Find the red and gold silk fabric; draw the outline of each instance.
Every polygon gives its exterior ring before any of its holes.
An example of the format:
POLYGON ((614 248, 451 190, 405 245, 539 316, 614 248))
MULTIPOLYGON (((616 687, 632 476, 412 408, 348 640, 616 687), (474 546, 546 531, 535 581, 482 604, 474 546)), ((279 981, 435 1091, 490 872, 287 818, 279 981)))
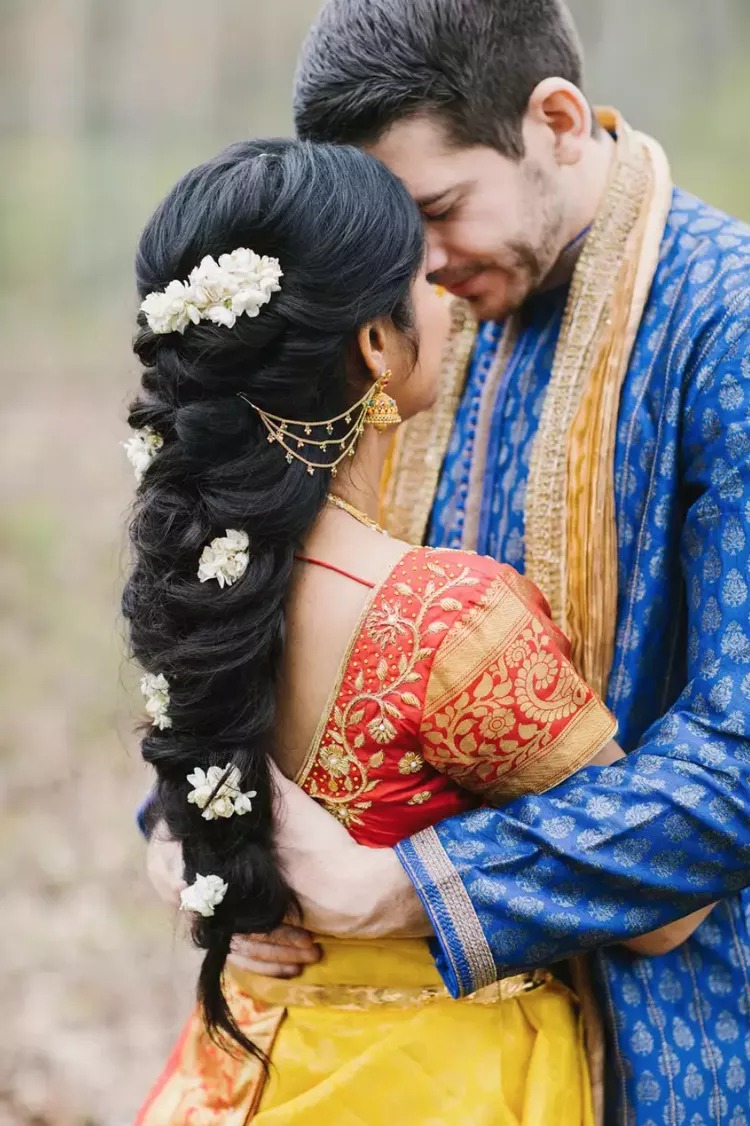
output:
MULTIPOLYGON (((388 1126, 394 1121, 591 1126, 590 1090, 577 1010, 571 994, 546 976, 511 978, 460 1002, 449 999, 423 939, 351 943, 324 938, 324 960, 291 982, 228 970, 225 989, 239 1024, 273 1061, 269 1080, 256 1060, 231 1057, 209 1041, 196 1011, 136 1122, 138 1126, 239 1126, 250 1121, 266 1126, 336 1121, 388 1126)), ((327 709, 297 781, 363 844, 382 848, 472 806, 549 788, 589 761, 614 733, 614 719, 573 670, 566 640, 549 619, 547 605, 538 590, 511 568, 470 553, 418 548, 408 552, 369 599, 340 668, 327 709)))
POLYGON ((547 790, 588 761, 612 734, 615 721, 570 665, 568 642, 551 622, 543 595, 512 568, 470 553, 420 548, 407 553, 372 597, 343 665, 332 706, 296 781, 344 823, 359 843, 386 847, 478 802, 503 803, 516 795, 547 790))

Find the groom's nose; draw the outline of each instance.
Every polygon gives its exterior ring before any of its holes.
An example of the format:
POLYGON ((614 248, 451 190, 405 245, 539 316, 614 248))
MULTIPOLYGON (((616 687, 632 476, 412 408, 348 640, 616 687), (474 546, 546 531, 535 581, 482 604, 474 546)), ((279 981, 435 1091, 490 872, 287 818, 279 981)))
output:
POLYGON ((440 241, 428 228, 427 235, 426 270, 427 275, 438 273, 446 268, 448 261, 448 256, 440 241))

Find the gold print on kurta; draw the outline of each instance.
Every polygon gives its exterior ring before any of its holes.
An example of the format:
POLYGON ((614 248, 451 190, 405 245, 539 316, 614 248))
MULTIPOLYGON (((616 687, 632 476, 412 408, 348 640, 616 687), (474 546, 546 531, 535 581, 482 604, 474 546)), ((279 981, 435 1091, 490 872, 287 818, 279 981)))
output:
POLYGON ((424 726, 423 735, 430 748, 430 761, 467 788, 491 793, 504 776, 517 770, 547 747, 555 737, 555 725, 574 715, 586 703, 587 691, 570 664, 565 661, 539 622, 531 617, 528 623, 501 654, 459 695, 432 715, 424 726))
MULTIPOLYGON (((374 668, 366 673, 361 667, 353 679, 353 690, 339 693, 306 784, 307 791, 348 827, 362 823, 361 814, 372 806, 368 797, 379 782, 370 775, 386 762, 384 750, 373 750, 373 744, 386 749, 398 735, 398 725, 406 719, 406 708, 421 708, 421 701, 411 688, 423 675, 418 666, 433 657, 435 647, 451 624, 439 617, 440 611, 452 617, 464 604, 454 596, 456 590, 476 586, 479 580, 465 567, 453 578, 438 562, 425 562, 430 577, 422 590, 418 584, 405 581, 388 582, 386 595, 376 600, 364 623, 363 634, 377 653, 374 668), (326 777, 314 776, 315 765, 321 767, 326 777)), ((400 775, 416 774, 425 763, 421 755, 408 751, 398 762, 400 775)), ((429 800, 429 791, 415 796, 414 805, 429 800)))

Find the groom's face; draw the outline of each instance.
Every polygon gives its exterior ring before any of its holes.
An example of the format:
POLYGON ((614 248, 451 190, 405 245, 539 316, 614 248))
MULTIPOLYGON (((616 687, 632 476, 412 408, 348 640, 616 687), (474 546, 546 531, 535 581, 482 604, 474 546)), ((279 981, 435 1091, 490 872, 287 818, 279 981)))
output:
POLYGON ((397 123, 368 150, 389 166, 406 185, 420 207, 426 226, 428 251, 427 268, 429 279, 470 302, 481 319, 499 319, 518 308, 551 270, 562 248, 562 206, 556 186, 555 169, 527 143, 524 159, 515 161, 486 146, 461 147, 451 143, 441 125, 430 119, 414 117, 397 123))

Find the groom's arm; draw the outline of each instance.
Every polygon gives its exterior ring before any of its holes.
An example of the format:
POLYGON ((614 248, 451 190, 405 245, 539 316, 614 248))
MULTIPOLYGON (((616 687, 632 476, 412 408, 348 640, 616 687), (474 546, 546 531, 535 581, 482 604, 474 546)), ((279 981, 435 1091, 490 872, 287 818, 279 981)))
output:
POLYGON ((453 993, 467 992, 499 976, 653 929, 750 884, 750 640, 748 626, 750 555, 750 361, 750 294, 744 289, 708 323, 694 346, 684 382, 684 401, 669 408, 682 410, 680 457, 686 512, 682 531, 681 551, 688 620, 687 684, 681 696, 624 763, 603 769, 589 768, 543 796, 520 799, 501 811, 481 811, 437 827, 403 843, 397 850, 434 924, 440 968, 453 993))
POLYGON ((413 897, 403 883, 406 872, 420 897, 435 933, 435 955, 448 986, 454 994, 469 992, 495 978, 605 944, 621 941, 675 920, 750 885, 750 640, 748 626, 750 551, 747 517, 750 506, 750 335, 746 294, 701 339, 685 390, 681 458, 687 510, 681 543, 689 627, 687 687, 670 712, 648 731, 640 747, 621 765, 589 768, 544 795, 519 799, 500 810, 481 810, 456 818, 401 844, 396 851, 405 869, 397 873, 392 853, 362 859, 362 880, 371 899, 364 905, 351 896, 358 883, 349 864, 339 885, 331 884, 324 912, 329 930, 358 933, 352 910, 361 910, 370 934, 387 935, 416 917, 413 897))
POLYGON ((683 560, 690 630, 688 684, 680 699, 621 766, 590 767, 544 795, 518 799, 501 810, 479 810, 447 822, 401 844, 396 851, 359 849, 342 835, 338 845, 320 850, 302 809, 280 829, 280 850, 292 822, 301 840, 288 853, 288 872, 312 925, 327 933, 382 935, 419 932, 421 918, 411 880, 435 932, 435 957, 452 993, 467 993, 498 977, 653 930, 750 885, 750 640, 747 636, 749 547, 745 512, 750 503, 750 364, 750 333, 736 332, 730 348, 715 359, 706 346, 687 394, 682 455, 686 488, 692 497, 683 533, 683 560), (705 426, 706 408, 714 401, 719 425, 705 426))
MULTIPOLYGON (((396 850, 359 847, 343 827, 294 784, 278 777, 277 854, 298 897, 306 925, 318 933, 366 937, 433 934, 436 962, 452 994, 461 996, 495 979, 605 944, 627 940, 685 916, 750 883, 750 754, 740 755, 737 762, 722 762, 707 742, 704 766, 683 760, 672 745, 641 749, 616 766, 590 767, 544 795, 519 799, 501 810, 475 810, 403 842, 396 850)), ((260 972, 289 975, 317 956, 311 939, 297 929, 269 940, 266 936, 237 942, 237 954, 247 967, 260 972)), ((149 846, 151 878, 166 899, 174 899, 173 846, 155 834, 149 846)))
MULTIPOLYGON (((447 821, 391 849, 370 849, 355 844, 342 826, 291 783, 282 782, 277 847, 292 886, 298 891, 306 924, 319 933, 368 937, 434 933, 434 956, 449 990, 458 997, 502 977, 606 944, 624 941, 678 920, 750 883, 750 754, 740 769, 712 761, 702 768, 675 756, 675 747, 664 744, 659 751, 643 748, 616 766, 590 767, 543 796, 519 799, 501 810, 478 810, 447 821)), ((265 952, 260 938, 239 944, 249 968, 274 974, 279 948, 277 942, 265 952)), ((299 932, 285 959, 287 971, 315 956, 299 932)))

